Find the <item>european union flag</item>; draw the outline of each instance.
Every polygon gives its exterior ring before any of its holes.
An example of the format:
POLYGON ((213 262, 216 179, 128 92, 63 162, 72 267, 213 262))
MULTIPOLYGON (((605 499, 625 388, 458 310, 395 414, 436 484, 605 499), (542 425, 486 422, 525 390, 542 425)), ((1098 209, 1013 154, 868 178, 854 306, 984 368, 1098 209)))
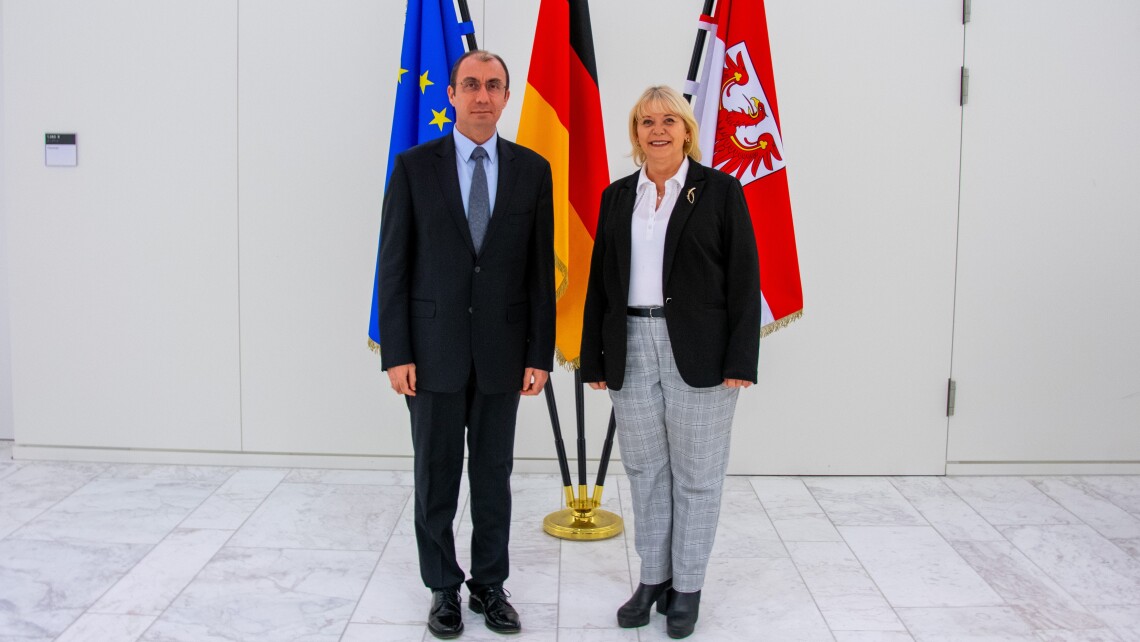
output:
MULTIPOLYGON (((465 51, 462 36, 475 30, 471 22, 458 23, 452 0, 408 0, 393 119, 385 187, 392 172, 395 157, 406 149, 451 132, 455 115, 446 92, 451 67, 465 51)), ((377 293, 374 288, 378 278, 374 282, 369 329, 369 345, 375 352, 380 344, 377 293)))

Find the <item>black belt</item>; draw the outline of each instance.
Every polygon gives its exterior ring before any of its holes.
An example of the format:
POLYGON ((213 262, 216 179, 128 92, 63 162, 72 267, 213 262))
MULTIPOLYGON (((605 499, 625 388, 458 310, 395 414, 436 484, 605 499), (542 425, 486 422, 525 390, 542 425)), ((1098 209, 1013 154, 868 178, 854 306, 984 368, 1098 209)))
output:
POLYGON ((627 315, 630 316, 640 317, 665 318, 665 307, 627 307, 627 315))

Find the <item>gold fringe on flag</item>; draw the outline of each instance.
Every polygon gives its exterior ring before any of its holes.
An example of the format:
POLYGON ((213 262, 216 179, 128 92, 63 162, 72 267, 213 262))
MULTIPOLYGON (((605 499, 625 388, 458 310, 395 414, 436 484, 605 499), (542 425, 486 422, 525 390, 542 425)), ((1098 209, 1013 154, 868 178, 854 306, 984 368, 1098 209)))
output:
POLYGON ((560 256, 555 255, 555 265, 557 273, 560 277, 559 283, 556 288, 556 301, 560 300, 564 295, 568 289, 569 271, 567 266, 560 256))
POLYGON ((773 333, 786 327, 803 316, 803 311, 802 309, 786 316, 779 320, 762 327, 761 332, 761 337, 766 337, 773 333))
POLYGON ((561 350, 556 348, 555 356, 558 363, 570 372, 580 369, 580 357, 571 360, 567 360, 561 350))

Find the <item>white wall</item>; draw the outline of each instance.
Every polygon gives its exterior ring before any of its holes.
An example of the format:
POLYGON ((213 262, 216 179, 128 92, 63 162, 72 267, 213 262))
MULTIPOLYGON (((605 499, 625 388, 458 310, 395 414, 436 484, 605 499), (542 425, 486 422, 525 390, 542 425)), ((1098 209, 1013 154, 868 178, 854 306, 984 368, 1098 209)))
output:
MULTIPOLYGON (((0 153, 0 439, 13 439, 14 433, 12 406, 11 353, 9 322, 8 271, 8 258, 9 254, 6 227, 5 182, 4 155, 0 153)), ((4 48, 0 46, 0 106, 4 106, 4 48)), ((3 34, 4 8, 0 3, 0 34, 3 34)), ((4 149, 4 127, 0 123, 0 149, 4 149)))
POLYGON ((25 444, 207 450, 241 449, 239 414, 236 125, 236 17, 234 4, 224 0, 120 3, 75 1, 6 3, 3 39, 6 60, 4 113, 13 379, 16 439, 25 444), (78 136, 78 168, 43 167, 44 132, 75 132, 78 136))
MULTIPOLYGON (((382 456, 384 465, 408 465, 407 412, 364 344, 403 13, 397 1, 181 0, 161 5, 63 0, 51 3, 2 1, 3 5, 5 210, 8 214, 11 328, 17 455, 185 458, 228 462, 230 452, 261 463, 260 453, 302 453, 326 465, 368 465, 360 456, 382 456), (81 165, 73 170, 47 170, 41 163, 45 131, 77 131, 81 165), (135 451, 78 451, 74 446, 135 451)), ((955 280, 962 117, 957 94, 964 47, 959 1, 844 3, 768 0, 768 12, 806 302, 804 319, 761 344, 760 385, 741 395, 731 470, 738 473, 935 474, 945 472, 948 424, 944 411, 956 320, 955 299, 970 295, 955 280)), ((624 121, 629 105, 647 84, 681 84, 688 65, 700 2, 627 1, 593 4, 594 33, 611 175, 630 172, 624 121)), ((481 45, 503 54, 512 68, 515 92, 500 124, 506 138, 515 135, 539 3, 475 0, 471 4, 481 45)), ((554 470, 549 421, 543 399, 523 399, 516 453, 522 465, 554 470)), ((598 457, 609 406, 605 394, 586 393, 590 457, 598 457)), ((573 397, 566 372, 554 376, 567 447, 573 452, 573 397)), ((966 196, 984 204, 1008 196, 998 184, 966 196)), ((1119 274, 1136 274, 1140 260, 1113 254, 1119 274)), ((985 430, 1006 434, 1018 410, 985 430)), ((1017 447, 1000 453, 1006 460, 1038 456, 1017 447)), ((1031 278, 1030 287, 1052 293, 1052 283, 1031 278)), ((1098 259, 1092 245, 1082 246, 1083 262, 1098 259)), ((1091 424, 1094 435, 1118 428, 1091 424)), ((1072 336, 1074 351, 1090 339, 1072 336)), ((1133 426, 1140 412, 1124 409, 1133 426)))

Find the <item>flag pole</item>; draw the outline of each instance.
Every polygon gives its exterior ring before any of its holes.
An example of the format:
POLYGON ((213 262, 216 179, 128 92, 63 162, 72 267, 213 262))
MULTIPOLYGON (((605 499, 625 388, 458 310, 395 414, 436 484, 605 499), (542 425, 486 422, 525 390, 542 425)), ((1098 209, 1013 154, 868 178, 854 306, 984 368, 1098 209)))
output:
MULTIPOLYGON (((687 80, 691 82, 696 80, 705 44, 707 33, 704 29, 698 29, 698 32, 693 51, 687 76, 687 80)), ((702 15, 711 16, 714 4, 714 0, 704 0, 702 15)), ((686 93, 684 95, 685 99, 691 101, 693 95, 686 93)), ((462 3, 466 0, 460 0, 462 3)))
POLYGON ((586 445, 583 384, 580 369, 575 369, 574 374, 575 397, 578 456, 578 482, 579 486, 578 497, 585 499, 587 492, 586 445))
POLYGON ((566 502, 567 507, 572 507, 575 503, 569 467, 553 390, 553 381, 548 381, 544 390, 554 435, 556 452, 560 469, 566 502))
POLYGON ((546 391, 564 489, 567 508, 548 514, 543 521, 543 531, 558 538, 581 541, 606 539, 621 534, 624 522, 620 516, 600 508, 602 490, 617 424, 612 411, 607 436, 602 455, 593 497, 587 496, 585 420, 583 386, 580 370, 574 370, 574 384, 576 388, 576 414, 578 434, 578 464, 579 490, 576 498, 571 483, 571 476, 553 399, 552 382, 547 382, 546 391))
MULTIPOLYGON (((570 122, 585 114, 585 123, 601 125, 601 113, 588 4, 588 0, 541 0, 519 132, 518 141, 550 160, 554 193, 561 195, 554 212, 556 223, 574 214, 569 196, 572 192, 584 199, 578 206, 589 210, 598 208, 594 200, 609 181, 604 152, 605 142, 600 126, 572 134, 570 122), (570 171, 571 161, 587 167, 589 171, 570 171), (551 129, 567 132, 564 138, 552 134, 551 129), (555 90, 555 95, 543 95, 543 88, 555 90), (579 67, 585 74, 570 73, 579 67), (596 162, 582 163, 584 157, 596 162), (556 95, 562 99, 548 103, 556 95), (541 77, 543 82, 530 82, 541 77)), ((574 370, 577 461, 577 494, 574 487, 554 399, 554 378, 548 381, 545 388, 565 498, 564 508, 548 514, 543 521, 543 530, 552 536, 572 540, 600 540, 622 533, 623 518, 600 508, 600 486, 592 498, 588 495, 584 381, 577 367, 577 345, 568 345, 580 337, 581 329, 572 318, 581 319, 581 300, 585 293, 578 272, 588 266, 580 254, 593 242, 567 243, 555 233, 555 266, 563 279, 555 290, 559 316, 558 360, 574 370)), ((602 481, 607 461, 601 463, 602 481)))
POLYGON ((594 490, 593 501, 595 505, 600 505, 601 501, 602 492, 610 458, 612 449, 613 441, 616 431, 616 417, 614 411, 611 409, 610 417, 607 432, 599 465, 599 468, 594 490))
MULTIPOLYGON (((458 0, 458 5, 460 13, 460 18, 462 22, 471 22, 470 14, 467 0, 458 0)), ((466 40, 468 47, 468 51, 470 51, 478 49, 476 38, 473 32, 465 35, 466 40)))

